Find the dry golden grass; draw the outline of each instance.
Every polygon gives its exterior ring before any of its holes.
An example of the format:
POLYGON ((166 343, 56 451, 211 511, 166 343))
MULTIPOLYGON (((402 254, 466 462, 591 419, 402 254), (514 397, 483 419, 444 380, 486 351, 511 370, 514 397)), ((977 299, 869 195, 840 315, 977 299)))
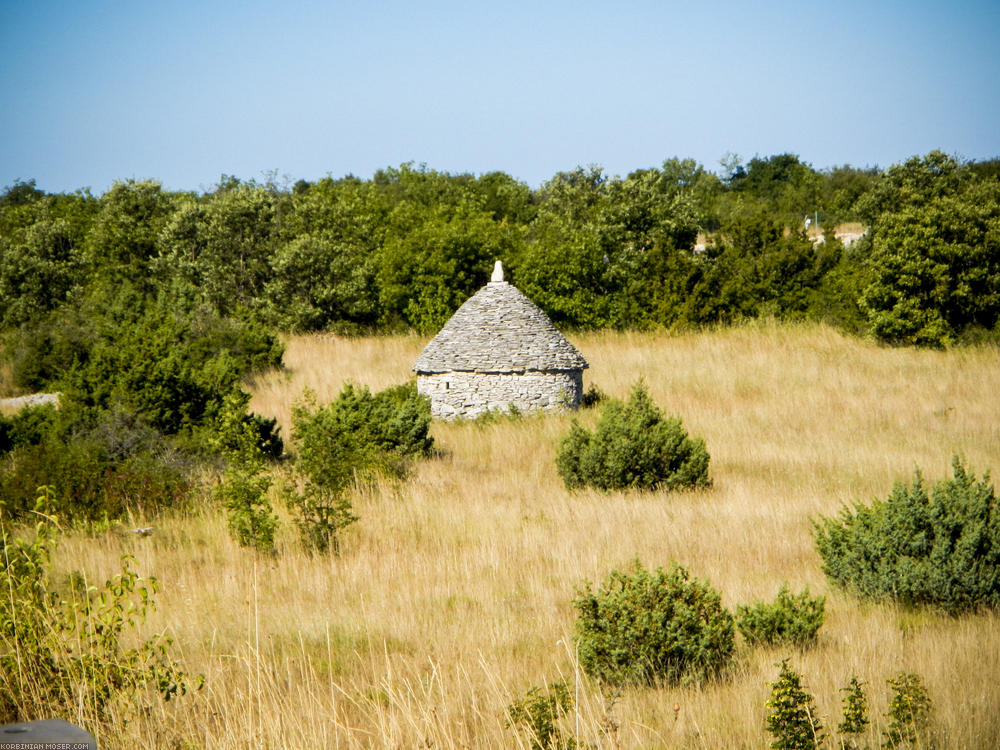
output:
MULTIPOLYGON (((854 673, 869 683, 876 723, 868 740, 875 746, 887 700, 885 679, 903 670, 920 673, 932 697, 942 748, 1000 747, 1000 620, 990 613, 953 618, 858 602, 828 588, 812 545, 809 520, 855 501, 869 502, 920 466, 929 480, 945 476, 956 451, 977 471, 1000 466, 1000 352, 992 348, 943 352, 887 349, 843 336, 825 327, 761 325, 691 335, 602 333, 573 337, 591 365, 586 379, 620 397, 642 376, 656 401, 708 442, 714 488, 689 494, 567 493, 556 473, 553 458, 570 416, 531 417, 488 424, 434 424, 433 433, 442 455, 419 464, 406 484, 385 484, 360 492, 354 501, 360 521, 345 532, 341 556, 310 557, 299 550, 286 523, 276 558, 259 558, 232 543, 217 509, 148 521, 157 527, 152 537, 72 535, 61 549, 60 566, 102 576, 114 571, 123 550, 135 553, 142 571, 160 577, 159 610, 148 625, 171 633, 188 670, 206 675, 204 691, 142 714, 102 739, 101 747, 312 748, 528 748, 530 741, 505 725, 505 708, 532 686, 565 679, 579 695, 579 710, 565 720, 566 729, 600 748, 766 748, 765 703, 781 657, 802 672, 831 731, 840 717, 840 689, 854 673), (817 646, 805 652, 743 649, 730 677, 704 687, 627 690, 610 705, 594 684, 576 674, 572 637, 574 588, 586 579, 596 582, 635 556, 650 568, 676 560, 720 590, 728 607, 774 596, 782 582, 828 594, 827 619, 817 646)), ((328 401, 347 379, 378 389, 405 380, 424 340, 413 337, 366 339, 299 337, 288 341, 287 372, 261 378, 254 386, 253 409, 279 418, 287 435, 290 405, 309 387, 328 401)))

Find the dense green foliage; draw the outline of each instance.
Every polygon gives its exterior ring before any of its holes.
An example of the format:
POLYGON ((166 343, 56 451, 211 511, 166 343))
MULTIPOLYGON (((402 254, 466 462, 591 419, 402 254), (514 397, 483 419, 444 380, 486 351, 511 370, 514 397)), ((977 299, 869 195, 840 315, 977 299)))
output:
POLYGON ((802 687, 800 675, 788 666, 787 659, 780 662, 780 672, 775 682, 771 684, 771 694, 766 704, 770 712, 766 718, 766 728, 774 739, 770 746, 776 750, 815 750, 821 746, 825 737, 819 715, 813 697, 802 687))
POLYGON ((580 663, 589 675, 609 684, 698 681, 716 674, 729 664, 734 652, 734 624, 732 616, 721 604, 720 595, 705 582, 691 578, 685 569, 676 565, 668 571, 658 568, 651 574, 636 560, 629 572, 612 571, 597 592, 593 592, 588 582, 573 603, 578 613, 575 628, 580 663))
POLYGON ((802 646, 812 643, 824 621, 825 596, 811 597, 807 588, 798 594, 792 594, 786 585, 782 585, 773 603, 757 602, 751 605, 737 606, 737 627, 748 643, 759 643, 771 645, 786 644, 802 646))
MULTIPOLYGON (((0 659, 0 724, 58 715, 74 719, 84 710, 89 721, 106 721, 106 706, 119 699, 134 705, 140 692, 150 687, 167 699, 187 691, 192 683, 170 655, 171 639, 159 633, 138 642, 132 631, 144 620, 147 612, 155 606, 156 580, 139 578, 131 555, 122 556, 121 572, 99 587, 87 586, 81 575, 67 588, 52 580, 52 558, 59 540, 52 488, 43 487, 33 507, 35 514, 34 537, 30 540, 10 538, 5 509, 0 502, 0 540, 2 547, 0 567, 0 659)), ((201 677, 193 682, 200 688, 201 677)))
POLYGON ((952 342, 967 330, 994 330, 1000 315, 1000 180, 977 178, 977 172, 936 151, 922 158, 917 157, 887 170, 872 191, 861 198, 859 208, 871 226, 871 249, 868 259, 872 277, 859 298, 875 335, 888 341, 938 346, 952 342))
POLYGON ((7 511, 14 519, 29 515, 39 486, 51 485, 60 499, 59 512, 66 520, 90 522, 123 517, 128 511, 152 513, 164 508, 180 506, 187 497, 191 483, 188 477, 190 458, 172 447, 158 432, 134 414, 117 407, 106 410, 85 409, 68 405, 58 410, 51 406, 29 407, 8 419, 11 450, 6 456, 0 456, 0 495, 7 504, 7 511))
POLYGON ((347 384, 335 400, 323 407, 318 407, 312 394, 293 408, 293 437, 295 441, 297 479, 281 488, 286 504, 293 513, 305 549, 320 552, 339 551, 339 531, 356 520, 345 492, 356 482, 369 480, 379 473, 398 477, 404 474, 409 460, 429 454, 434 440, 427 435, 430 424, 430 407, 428 401, 417 393, 415 381, 372 394, 368 388, 347 384))
POLYGON ((590 433, 574 421, 569 432, 562 440, 557 458, 557 467, 568 489, 589 486, 604 490, 621 489, 678 489, 707 486, 710 482, 708 476, 709 457, 702 439, 689 437, 678 418, 665 418, 650 397, 644 385, 640 383, 634 387, 627 401, 610 400, 604 405, 594 433, 590 433))
POLYGON ((841 166, 819 172, 792 154, 727 160, 720 177, 690 159, 671 159, 617 178, 594 166, 559 173, 535 191, 499 171, 478 176, 442 173, 412 164, 380 170, 369 181, 351 177, 296 183, 293 188, 223 176, 216 187, 202 194, 168 192, 154 181, 121 181, 99 198, 87 192, 50 196, 30 182, 17 182, 0 195, 0 331, 38 323, 46 314, 93 298, 95 290, 129 284, 143 295, 165 289, 224 318, 256 320, 294 331, 434 330, 485 280, 495 257, 504 260, 510 278, 559 325, 628 328, 702 325, 763 315, 824 320, 892 342, 937 345, 995 329, 1000 306, 997 282, 1000 179, 994 162, 961 163, 936 151, 882 171, 841 166), (844 221, 864 223, 869 235, 847 249, 834 239, 833 228, 844 221), (827 241, 817 244, 805 231, 805 218, 818 219, 827 241))
POLYGON ((863 597, 875 599, 891 598, 909 605, 929 604, 953 614, 983 606, 994 608, 1000 605, 1000 510, 988 473, 978 482, 956 457, 953 461, 953 478, 937 482, 929 494, 918 471, 910 487, 898 482, 887 499, 868 506, 857 505, 853 512, 845 508, 838 518, 822 518, 815 525, 816 547, 823 561, 823 569, 831 581, 863 597))
POLYGON ((372 394, 368 388, 347 384, 335 400, 322 407, 317 407, 313 396, 293 408, 293 437, 296 445, 297 467, 315 485, 339 492, 358 478, 365 478, 375 472, 402 473, 407 458, 427 456, 434 441, 428 435, 430 420, 430 407, 426 399, 417 394, 415 381, 405 384, 372 394))
POLYGON ((282 452, 274 421, 245 413, 249 397, 242 389, 243 377, 281 363, 282 347, 274 336, 252 322, 223 318, 206 308, 186 308, 182 301, 172 304, 161 297, 149 297, 125 283, 114 292, 90 298, 79 308, 63 307, 10 334, 7 350, 16 382, 23 387, 61 392, 59 408, 27 409, 0 425, 0 474, 0 486, 14 515, 29 511, 36 486, 53 484, 66 518, 89 520, 121 517, 128 509, 151 511, 176 505, 188 494, 190 468, 212 454, 223 403, 235 402, 244 422, 255 432, 258 443, 273 456, 282 452))

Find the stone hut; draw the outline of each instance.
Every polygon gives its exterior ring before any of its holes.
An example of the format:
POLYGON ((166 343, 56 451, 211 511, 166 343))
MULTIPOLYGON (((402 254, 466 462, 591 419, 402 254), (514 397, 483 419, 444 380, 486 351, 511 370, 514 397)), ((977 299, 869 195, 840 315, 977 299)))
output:
POLYGON ((502 264, 497 260, 491 281, 463 304, 419 355, 413 367, 417 375, 417 392, 430 398, 433 415, 440 418, 475 417, 489 410, 505 410, 513 406, 522 411, 551 410, 578 406, 582 395, 582 371, 589 366, 582 355, 554 326, 542 310, 503 278, 502 264))

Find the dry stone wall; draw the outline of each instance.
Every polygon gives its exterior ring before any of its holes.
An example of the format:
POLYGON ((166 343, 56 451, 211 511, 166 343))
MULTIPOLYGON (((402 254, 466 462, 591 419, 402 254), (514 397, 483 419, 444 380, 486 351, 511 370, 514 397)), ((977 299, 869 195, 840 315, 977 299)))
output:
POLYGON ((582 393, 582 370, 541 372, 531 371, 520 373, 489 373, 456 371, 444 373, 418 374, 417 381, 418 393, 430 397, 433 416, 445 419, 474 418, 490 410, 507 411, 511 405, 521 411, 555 410, 578 407, 582 393))

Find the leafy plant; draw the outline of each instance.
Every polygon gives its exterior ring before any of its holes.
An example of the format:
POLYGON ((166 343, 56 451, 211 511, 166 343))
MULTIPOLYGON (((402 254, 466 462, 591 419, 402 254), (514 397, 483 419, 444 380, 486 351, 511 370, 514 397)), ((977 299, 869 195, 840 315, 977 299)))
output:
POLYGON ((780 662, 780 670, 777 680, 771 684, 772 690, 766 705, 771 711, 766 720, 766 729, 775 738, 770 746, 776 750, 814 750, 820 747, 824 739, 822 728, 813 697, 801 686, 801 676, 789 667, 787 659, 780 662))
POLYGON ((798 594, 792 594, 786 584, 782 584, 774 603, 757 602, 752 605, 737 607, 737 623, 739 630, 746 640, 751 643, 805 645, 813 642, 824 620, 825 597, 810 597, 808 587, 798 594))
POLYGON ((186 460, 162 441, 162 436, 134 415, 115 409, 105 411, 46 406, 26 409, 11 417, 12 451, 5 457, 0 456, 0 497, 4 498, 11 518, 19 519, 30 515, 39 485, 52 485, 59 500, 59 513, 65 521, 88 522, 119 518, 130 511, 154 512, 163 508, 176 507, 187 499, 191 486, 185 470, 186 460))
POLYGON ((584 394, 582 395, 580 403, 580 408, 592 408, 608 399, 607 394, 595 384, 592 383, 584 394))
POLYGON ((335 400, 324 407, 316 408, 314 395, 308 393, 304 402, 293 408, 293 432, 297 453, 297 467, 311 482, 327 490, 342 491, 357 478, 369 477, 379 472, 402 475, 407 457, 427 456, 433 443, 428 434, 430 422, 430 409, 428 401, 417 393, 415 383, 411 382, 373 394, 366 388, 347 384, 335 400))
POLYGON ((702 439, 689 437, 678 418, 664 418, 640 381, 633 389, 628 401, 610 400, 603 409, 594 433, 587 432, 575 419, 569 432, 562 440, 557 458, 557 468, 568 489, 590 486, 605 490, 634 488, 639 489, 675 489, 709 486, 708 474, 709 456, 702 439))
POLYGON ((816 547, 822 559, 824 572, 833 582, 864 597, 875 599, 891 598, 910 605, 929 604, 953 614, 983 606, 1000 607, 1000 509, 987 472, 979 482, 955 456, 953 463, 954 478, 937 483, 929 494, 918 471, 911 486, 896 483, 887 501, 876 501, 869 507, 857 505, 852 513, 845 508, 838 518, 822 518, 814 527, 816 547))
POLYGON ((536 687, 529 689, 523 698, 512 703, 508 708, 507 727, 520 727, 528 732, 532 750, 571 750, 577 747, 577 742, 573 737, 564 739, 557 725, 557 720, 574 708, 574 701, 567 686, 563 681, 551 685, 545 693, 536 687))
POLYGON ((335 400, 325 407, 317 408, 314 395, 307 393, 305 402, 293 408, 293 435, 297 449, 296 469, 301 478, 302 490, 288 484, 283 491, 287 506, 296 516, 296 523, 305 548, 315 551, 339 550, 339 531, 357 520, 346 494, 352 483, 359 479, 366 480, 379 473, 403 476, 408 458, 427 455, 434 440, 428 436, 430 409, 428 401, 417 393, 415 383, 411 382, 373 394, 366 388, 347 384, 335 400))
POLYGON ((283 490, 286 505, 295 516, 295 522, 303 545, 307 550, 324 553, 331 549, 335 554, 339 553, 339 531, 357 520, 357 516, 353 514, 351 504, 342 492, 325 489, 308 482, 302 491, 298 491, 292 486, 286 486, 283 490))
POLYGON ((650 574, 636 559, 629 572, 612 571, 596 594, 587 583, 573 603, 577 611, 575 627, 581 665, 587 673, 603 682, 614 684, 698 681, 718 673, 731 661, 734 648, 734 625, 732 616, 721 604, 720 595, 705 582, 691 578, 685 568, 675 565, 668 571, 658 568, 650 574))
POLYGON ((232 396, 227 401, 219 422, 217 438, 222 445, 227 447, 228 463, 223 480, 214 490, 215 497, 227 510, 230 533, 241 546, 253 547, 262 552, 272 552, 279 521, 273 510, 268 495, 272 480, 266 469, 259 443, 259 433, 255 424, 246 420, 240 407, 242 399, 232 396))
POLYGON ((893 692, 887 716, 890 721, 883 733, 884 738, 883 748, 897 748, 903 743, 913 744, 925 739, 930 725, 931 700, 918 675, 902 672, 895 677, 888 679, 887 683, 893 692))
POLYGON ((121 572, 105 582, 102 588, 77 585, 60 592, 51 581, 52 558, 59 541, 57 517, 53 514, 55 498, 51 487, 41 487, 35 505, 34 539, 10 539, 3 506, 0 502, 0 529, 3 545, 0 572, 0 587, 5 593, 0 599, 0 724, 56 714, 75 717, 82 708, 94 722, 105 719, 105 706, 119 699, 134 703, 139 692, 151 686, 166 700, 202 685, 203 678, 188 676, 170 656, 171 639, 158 633, 128 649, 122 642, 135 640, 132 633, 155 605, 156 579, 142 579, 133 569, 134 560, 129 554, 121 557, 121 572))
POLYGON ((864 733, 869 723, 867 715, 868 701, 863 689, 863 684, 856 676, 852 676, 850 683, 840 691, 845 694, 843 700, 843 717, 837 728, 838 734, 848 736, 847 740, 841 744, 850 750, 857 748, 857 738, 864 733))

